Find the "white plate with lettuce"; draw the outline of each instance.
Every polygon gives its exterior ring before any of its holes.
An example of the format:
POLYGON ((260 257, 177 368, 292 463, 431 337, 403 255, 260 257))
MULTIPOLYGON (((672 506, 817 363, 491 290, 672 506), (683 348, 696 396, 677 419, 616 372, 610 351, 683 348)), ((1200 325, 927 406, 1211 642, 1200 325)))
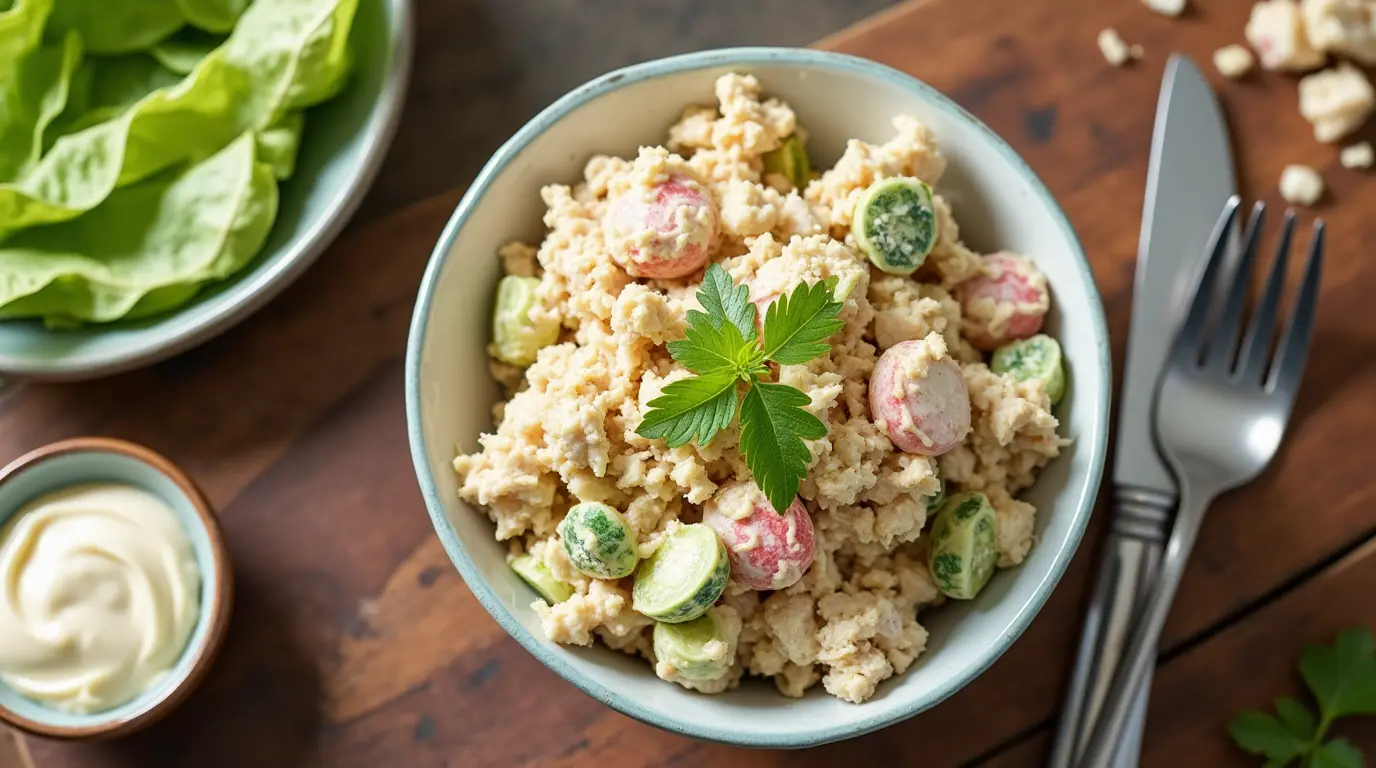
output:
POLYGON ((0 0, 0 375, 33 379, 90 379, 156 362, 200 343, 255 311, 303 271, 340 231, 376 174, 400 114, 411 55, 410 0, 0 0))

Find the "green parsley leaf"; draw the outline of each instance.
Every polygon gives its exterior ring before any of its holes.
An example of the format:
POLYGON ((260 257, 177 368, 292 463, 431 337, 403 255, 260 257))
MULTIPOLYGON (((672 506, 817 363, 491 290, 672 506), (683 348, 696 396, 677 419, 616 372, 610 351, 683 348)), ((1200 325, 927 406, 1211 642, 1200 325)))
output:
POLYGON ((830 346, 822 341, 837 331, 845 324, 837 316, 843 305, 833 297, 835 279, 810 285, 801 284, 790 295, 780 296, 767 308, 764 326, 764 357, 784 365, 801 364, 825 354, 830 346))
POLYGON ((688 313, 689 326, 685 329, 685 339, 669 342, 667 347, 673 359, 701 376, 726 371, 739 378, 747 380, 763 371, 763 357, 756 344, 743 338, 735 324, 715 322, 709 315, 691 309, 688 313))
POLYGON ((641 436, 652 439, 663 439, 671 447, 678 447, 696 438, 699 445, 707 446, 719 431, 730 425, 737 408, 737 377, 729 371, 718 371, 710 374, 674 381, 667 385, 659 396, 648 403, 649 409, 636 431, 641 436))
POLYGON ((1308 768, 1365 768, 1363 752, 1346 739, 1339 738, 1324 744, 1314 751, 1308 763, 1308 768))
POLYGON ((1228 730, 1234 741, 1243 749, 1251 753, 1265 756, 1276 765, 1284 765, 1305 753, 1308 746, 1305 741, 1297 737, 1271 715, 1255 711, 1247 711, 1238 715, 1228 726, 1228 730))
POLYGON ((811 455, 803 440, 824 438, 828 430, 822 422, 802 407, 811 401, 803 392, 785 385, 757 382, 744 397, 741 406, 741 451, 758 487, 763 491, 776 511, 781 514, 791 505, 797 494, 800 480, 804 477, 811 455))
POLYGON ((1308 741, 1313 738, 1317 730, 1318 724, 1317 718, 1310 708, 1295 699, 1287 697, 1281 697, 1276 700, 1275 707, 1279 721, 1288 731, 1301 740, 1308 741))
POLYGON ((1280 768, 1301 757, 1305 768, 1363 768, 1364 760, 1360 750, 1345 739, 1322 741, 1336 718, 1356 714, 1376 714, 1376 639, 1368 628, 1360 627, 1341 633, 1332 646, 1308 646, 1303 650, 1299 664, 1301 674, 1319 705, 1319 715, 1294 698, 1282 697, 1275 701, 1276 716, 1251 710, 1238 715, 1227 727, 1232 738, 1243 750, 1267 756, 1269 768, 1280 768))
POLYGON ((735 286, 725 269, 714 263, 707 269, 697 295, 699 302, 714 324, 719 324, 723 318, 737 329, 745 341, 753 342, 757 339, 756 320, 756 308, 749 300, 749 289, 745 286, 735 286))
POLYGON ((1342 632, 1333 646, 1309 646, 1304 649, 1299 664, 1302 676, 1318 702, 1324 720, 1355 714, 1376 714, 1376 637, 1365 627, 1342 632))
POLYGON ((756 327, 756 311, 746 286, 734 286, 725 270, 715 263, 707 269, 697 297, 705 311, 689 310, 685 338, 667 344, 671 357, 698 375, 670 383, 649 405, 637 433, 650 439, 662 439, 673 448, 695 440, 703 446, 733 421, 738 407, 738 385, 743 381, 749 389, 739 404, 741 415, 741 450, 758 486, 778 511, 792 504, 811 457, 804 440, 826 437, 826 425, 803 408, 810 400, 806 394, 786 385, 757 381, 767 371, 766 358, 782 364, 800 364, 826 353, 830 346, 823 341, 844 325, 837 317, 842 304, 834 299, 835 279, 812 285, 801 285, 789 296, 780 297, 769 310, 765 325, 769 344, 762 347, 756 327))

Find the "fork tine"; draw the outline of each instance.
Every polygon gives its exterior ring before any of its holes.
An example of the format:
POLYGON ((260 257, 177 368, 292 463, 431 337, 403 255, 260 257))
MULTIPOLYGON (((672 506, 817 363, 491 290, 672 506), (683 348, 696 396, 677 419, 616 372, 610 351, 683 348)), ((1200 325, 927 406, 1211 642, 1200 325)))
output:
POLYGON ((1222 267, 1235 233, 1235 227, 1240 201, 1236 195, 1228 200, 1212 235, 1209 256, 1191 298, 1187 313, 1178 330, 1171 354, 1178 365, 1192 368, 1198 363, 1207 319, 1219 272, 1222 267))
POLYGON ((1305 272, 1291 315, 1283 332, 1276 360, 1270 372, 1267 389, 1293 400, 1303 371, 1311 343, 1321 279, 1324 255, 1324 240, 1325 228, 1322 220, 1317 220, 1312 237, 1305 272))
POLYGON ((1296 218, 1294 211, 1287 211, 1275 257, 1268 275, 1261 301, 1250 322, 1242 343, 1236 367, 1236 375, 1239 379, 1260 384, 1264 376, 1276 323, 1276 318, 1284 285, 1296 218))
POLYGON ((1265 219, 1265 203, 1258 201, 1254 206, 1244 235, 1244 245, 1231 275, 1222 277, 1227 294, 1222 315, 1216 328, 1209 336, 1205 353, 1207 357, 1206 366, 1212 369, 1226 371, 1230 370, 1235 357, 1243 309, 1250 286, 1252 272, 1265 219))

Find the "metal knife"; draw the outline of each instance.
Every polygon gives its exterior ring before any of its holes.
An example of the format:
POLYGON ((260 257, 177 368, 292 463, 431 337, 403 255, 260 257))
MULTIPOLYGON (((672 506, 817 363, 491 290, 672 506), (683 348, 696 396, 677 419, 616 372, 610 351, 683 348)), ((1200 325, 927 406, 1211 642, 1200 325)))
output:
MULTIPOLYGON (((1158 102, 1140 236, 1126 361, 1118 415, 1113 473, 1114 499, 1110 530, 1091 599, 1050 765, 1059 768, 1077 765, 1136 618, 1142 594, 1155 575, 1175 508, 1176 483, 1154 448, 1150 424, 1153 393, 1193 277, 1202 260, 1220 208, 1236 190, 1233 162, 1225 121, 1213 92, 1194 62, 1176 53, 1167 63, 1158 102)), ((1137 695, 1131 728, 1115 754, 1114 768, 1138 765, 1150 681, 1145 682, 1137 695)))

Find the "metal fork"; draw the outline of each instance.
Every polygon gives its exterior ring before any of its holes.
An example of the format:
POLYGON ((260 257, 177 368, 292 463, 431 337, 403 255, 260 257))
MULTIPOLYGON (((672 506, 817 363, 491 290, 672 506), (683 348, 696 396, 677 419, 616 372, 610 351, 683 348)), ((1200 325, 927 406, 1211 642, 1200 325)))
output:
POLYGON ((1207 509, 1214 498, 1255 478, 1274 458, 1290 416, 1311 342, 1323 262, 1324 226, 1321 220, 1315 223, 1303 279, 1274 356, 1270 353, 1296 219, 1287 211, 1276 254, 1260 300, 1239 345, 1238 337, 1265 214, 1264 204, 1256 204, 1245 233, 1243 248, 1230 275, 1225 255, 1235 234, 1239 203, 1235 196, 1228 202, 1190 306, 1169 355, 1156 398, 1154 420, 1157 448, 1177 479, 1180 493, 1177 515, 1156 583, 1150 588, 1126 655, 1122 660, 1080 765, 1096 768, 1109 765, 1116 744, 1123 735, 1137 683, 1146 677, 1155 660, 1155 649, 1207 509), (1227 290, 1221 308, 1213 297, 1227 290))

